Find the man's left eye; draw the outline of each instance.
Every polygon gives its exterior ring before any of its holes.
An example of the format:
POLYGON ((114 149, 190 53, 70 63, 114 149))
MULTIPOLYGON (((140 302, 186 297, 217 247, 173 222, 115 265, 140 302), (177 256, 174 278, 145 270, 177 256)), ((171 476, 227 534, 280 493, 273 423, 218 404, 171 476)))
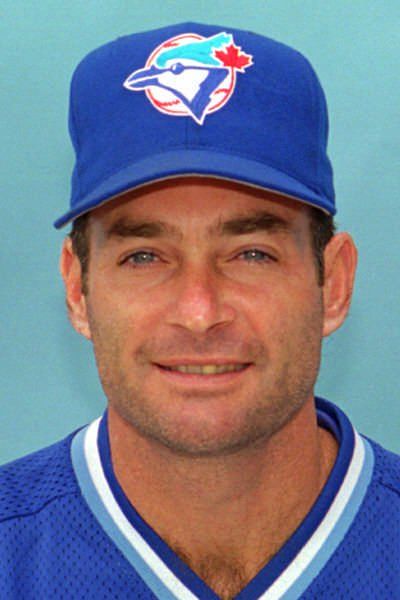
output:
POLYGON ((261 250, 257 249, 250 249, 242 252, 238 255, 245 258, 243 259, 249 262, 259 262, 263 263, 273 261, 275 261, 275 258, 269 254, 261 250))

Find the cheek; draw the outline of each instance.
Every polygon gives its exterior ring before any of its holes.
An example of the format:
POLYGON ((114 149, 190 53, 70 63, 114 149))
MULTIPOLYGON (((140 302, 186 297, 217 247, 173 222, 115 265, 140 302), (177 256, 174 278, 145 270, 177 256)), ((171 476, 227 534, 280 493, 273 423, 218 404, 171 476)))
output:
POLYGON ((254 325, 259 335, 266 339, 276 343, 276 347, 292 346, 299 343, 299 338, 310 337, 320 337, 322 332, 323 305, 321 289, 314 285, 306 285, 299 279, 292 278, 291 284, 279 285, 263 290, 258 290, 249 301, 247 307, 247 312, 252 315, 254 325))
POLYGON ((148 298, 143 298, 143 294, 138 295, 134 289, 126 290, 121 290, 117 286, 97 288, 93 286, 87 302, 89 322, 94 350, 98 364, 102 363, 102 369, 107 368, 107 364, 113 367, 126 365, 132 368, 132 356, 141 345, 157 330, 158 318, 160 311, 158 306, 148 298))
POLYGON ((290 313, 298 306, 303 306, 314 295, 311 285, 305 281, 303 277, 299 274, 294 275, 289 271, 284 271, 272 277, 260 281, 257 286, 252 286, 247 295, 248 301, 257 305, 257 310, 272 313, 277 316, 283 313, 290 313))
POLYGON ((110 355, 117 350, 123 336, 123 332, 127 330, 127 311, 123 309, 125 303, 115 289, 113 285, 105 285, 104 280, 98 270, 96 279, 93 277, 89 279, 89 288, 87 298, 87 303, 88 317, 95 354, 101 356, 107 352, 110 355))

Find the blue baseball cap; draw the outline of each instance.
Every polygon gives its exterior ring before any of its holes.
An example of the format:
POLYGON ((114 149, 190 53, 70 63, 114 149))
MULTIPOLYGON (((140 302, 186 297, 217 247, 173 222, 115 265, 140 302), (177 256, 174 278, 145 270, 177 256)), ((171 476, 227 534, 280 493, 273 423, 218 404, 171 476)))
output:
POLYGON ((53 223, 57 229, 81 215, 126 192, 154 182, 192 175, 212 177, 236 182, 275 192, 314 206, 332 215, 336 213, 332 169, 327 153, 328 117, 325 96, 316 74, 307 59, 294 49, 263 36, 234 28, 193 23, 185 23, 122 37, 93 51, 78 65, 71 82, 69 128, 76 155, 76 164, 73 172, 70 209, 53 223))

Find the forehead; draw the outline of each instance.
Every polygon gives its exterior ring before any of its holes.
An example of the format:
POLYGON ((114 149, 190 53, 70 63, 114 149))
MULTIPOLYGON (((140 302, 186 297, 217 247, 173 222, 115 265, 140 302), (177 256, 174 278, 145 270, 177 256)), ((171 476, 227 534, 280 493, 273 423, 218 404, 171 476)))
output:
MULTIPOLYGON (((301 202, 283 196, 276 193, 230 182, 210 178, 186 177, 150 185, 135 191, 126 193, 90 213, 91 230, 96 234, 106 235, 109 231, 128 220, 152 222, 155 226, 154 233, 157 228, 157 224, 161 224, 163 234, 177 237, 178 231, 182 233, 191 228, 199 230, 201 228, 209 234, 228 233, 223 228, 227 220, 264 216, 276 225, 282 230, 308 228, 310 209, 301 202)), ((234 234, 234 226, 229 231, 234 234)))

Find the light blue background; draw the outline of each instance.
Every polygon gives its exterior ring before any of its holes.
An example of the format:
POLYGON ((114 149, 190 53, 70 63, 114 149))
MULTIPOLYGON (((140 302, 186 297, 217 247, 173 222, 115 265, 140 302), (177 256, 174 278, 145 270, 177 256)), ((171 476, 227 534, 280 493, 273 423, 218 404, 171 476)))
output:
POLYGON ((0 224, 1 322, 0 355, 2 406, 0 426, 0 463, 53 442, 100 414, 106 404, 97 377, 90 344, 78 336, 69 325, 64 307, 63 289, 58 273, 58 256, 63 234, 52 229, 52 222, 67 206, 73 155, 67 135, 66 122, 69 79, 77 62, 91 49, 120 35, 184 20, 197 20, 252 29, 294 46, 307 55, 316 68, 327 94, 331 121, 330 154, 335 168, 340 228, 352 231, 360 252, 358 277, 352 309, 344 327, 325 343, 323 365, 316 392, 342 405, 359 429, 394 451, 400 451, 399 350, 400 346, 399 287, 399 150, 400 128, 399 109, 400 3, 396 0, 316 1, 277 0, 262 2, 225 1, 169 2, 164 0, 142 1, 44 0, 28 2, 3 0, 0 11, 1 111, 1 215, 0 224))

